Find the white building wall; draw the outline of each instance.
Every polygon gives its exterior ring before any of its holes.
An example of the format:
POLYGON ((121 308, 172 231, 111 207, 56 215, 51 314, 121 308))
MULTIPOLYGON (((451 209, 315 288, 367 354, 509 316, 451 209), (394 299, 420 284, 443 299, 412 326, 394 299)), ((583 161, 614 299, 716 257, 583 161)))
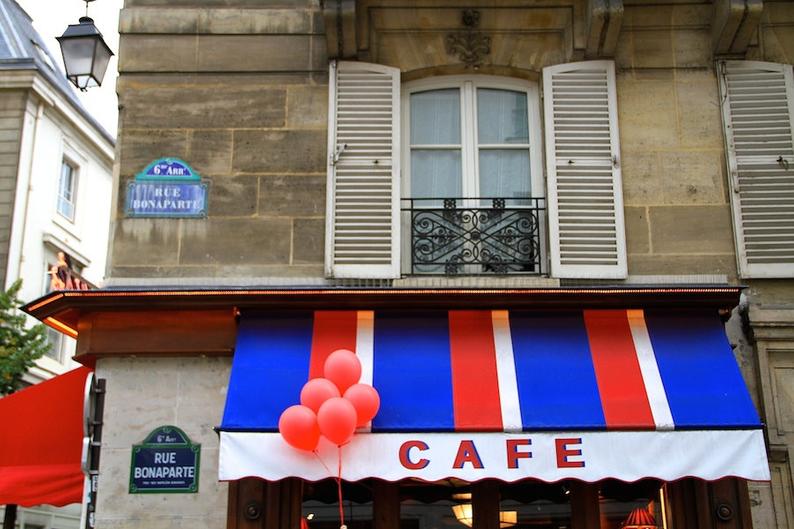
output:
MULTIPOLYGON (((98 136, 95 130, 86 130, 92 126, 73 111, 67 114, 61 111, 69 105, 66 101, 30 96, 24 122, 9 257, 5 288, 18 278, 22 278, 23 284, 19 297, 27 302, 46 294, 49 284, 47 269, 54 261, 57 251, 62 250, 70 255, 76 268, 87 281, 99 286, 104 278, 109 232, 112 181, 113 145, 106 141, 99 143, 95 141, 98 136), (61 164, 66 158, 76 169, 75 216, 73 222, 57 212, 57 205, 61 164)), ((45 356, 29 374, 29 382, 35 382, 69 370, 77 366, 71 359, 75 346, 74 340, 63 335, 60 353, 61 362, 45 356)))

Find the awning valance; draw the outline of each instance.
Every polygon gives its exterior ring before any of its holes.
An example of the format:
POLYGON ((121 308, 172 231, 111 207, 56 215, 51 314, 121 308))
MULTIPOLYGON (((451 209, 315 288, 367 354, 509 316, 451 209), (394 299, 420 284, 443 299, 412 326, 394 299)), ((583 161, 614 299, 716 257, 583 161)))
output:
MULTIPOLYGON (((768 472, 760 423, 716 314, 643 310, 528 311, 325 311, 279 314, 245 315, 241 320, 221 433, 221 480, 253 475, 268 479, 296 476, 314 480, 329 476, 317 456, 290 449, 276 433, 280 412, 299 401, 300 389, 308 379, 320 376, 325 358, 339 347, 355 351, 363 365, 362 382, 373 384, 381 396, 381 408, 369 432, 357 434, 344 450, 348 479, 418 477, 431 480, 454 476, 469 480, 491 477, 510 480, 532 477, 549 481, 571 477, 591 481, 607 477, 630 480, 653 476, 669 480, 691 475, 713 480, 728 475, 767 480, 768 472), (458 457, 465 459, 459 469, 453 464, 458 457)), ((321 445, 319 456, 334 462, 335 447, 321 445)))
POLYGON ((0 439, 0 504, 15 504, 26 506, 45 504, 59 506, 82 502, 84 477, 81 467, 84 434, 84 410, 87 378, 92 374, 90 369, 82 367, 0 399, 0 424, 4 425, 0 439))

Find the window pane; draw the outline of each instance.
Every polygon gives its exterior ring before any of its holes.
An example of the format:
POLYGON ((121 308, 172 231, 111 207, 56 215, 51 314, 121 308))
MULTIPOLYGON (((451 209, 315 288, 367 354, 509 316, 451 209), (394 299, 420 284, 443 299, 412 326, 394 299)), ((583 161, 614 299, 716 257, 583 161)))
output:
POLYGON ((57 331, 51 328, 47 328, 47 339, 51 347, 47 351, 45 355, 59 362, 62 362, 61 356, 63 335, 57 331))
POLYGON ((411 153, 411 198, 449 197, 461 197, 461 156, 459 150, 426 150, 414 149, 411 153))
POLYGON ((73 169, 68 163, 63 163, 62 166, 61 176, 59 190, 59 195, 64 198, 70 201, 72 197, 73 181, 73 169))
POLYGON ((636 525, 639 520, 648 526, 663 527, 660 496, 661 483, 650 478, 633 483, 629 484, 613 480, 606 480, 601 482, 599 499, 601 518, 600 529, 619 529, 632 522, 636 525))
POLYGON ((516 198, 530 196, 530 181, 529 154, 527 150, 505 149, 481 149, 479 157, 480 196, 485 197, 516 198))
POLYGON ((57 209, 58 213, 71 220, 74 218, 74 167, 63 161, 59 181, 57 209))
MULTIPOLYGON (((303 525, 309 529, 339 529, 340 525, 337 483, 332 479, 327 479, 315 482, 304 482, 304 492, 302 508, 303 525)), ((342 489, 344 517, 348 529, 373 529, 373 501, 371 489, 371 484, 367 481, 359 482, 343 482, 342 489)))
POLYGON ((478 118, 478 136, 480 144, 529 144, 528 129, 527 104, 527 97, 525 93, 512 91, 489 89, 478 89, 477 94, 478 118))
POLYGON ((411 121, 410 142, 414 145, 455 145, 460 144, 461 131, 460 110, 460 92, 458 88, 413 93, 410 97, 411 121))
POLYGON ((469 516, 461 522, 456 516, 454 509, 460 504, 466 504, 471 505, 471 492, 465 493, 460 490, 448 486, 429 483, 411 483, 401 482, 400 491, 401 500, 400 511, 400 529, 465 529, 465 522, 471 523, 471 509, 462 515, 469 516), (465 496, 470 499, 455 500, 455 496, 465 496))
POLYGON ((74 205, 62 197, 59 197, 58 202, 58 213, 59 213, 70 220, 74 218, 74 205))
POLYGON ((514 484, 506 484, 501 486, 500 491, 501 498, 500 505, 500 525, 505 528, 518 529, 571 529, 571 505, 567 486, 563 484, 549 484, 527 481, 514 484))

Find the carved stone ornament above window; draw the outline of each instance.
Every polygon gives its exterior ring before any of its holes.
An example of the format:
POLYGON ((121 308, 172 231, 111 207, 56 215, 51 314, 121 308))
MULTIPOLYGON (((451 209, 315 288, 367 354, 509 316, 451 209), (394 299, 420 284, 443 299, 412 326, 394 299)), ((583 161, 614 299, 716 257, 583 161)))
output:
POLYGON ((476 69, 482 65, 485 56, 491 54, 491 37, 483 34, 476 30, 480 22, 480 14, 478 10, 467 9, 462 11, 462 22, 465 28, 464 30, 457 32, 448 34, 445 39, 446 49, 448 55, 455 55, 468 67, 476 69))

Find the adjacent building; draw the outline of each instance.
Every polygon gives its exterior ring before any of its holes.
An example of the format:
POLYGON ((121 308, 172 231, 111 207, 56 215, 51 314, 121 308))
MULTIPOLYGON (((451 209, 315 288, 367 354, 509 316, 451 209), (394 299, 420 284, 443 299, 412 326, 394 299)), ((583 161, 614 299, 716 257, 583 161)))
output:
POLYGON ((794 525, 792 354, 794 350, 794 72, 794 3, 770 1, 647 2, 642 0, 445 2, 376 0, 212 1, 127 0, 120 21, 120 129, 107 289, 52 293, 26 307, 31 314, 77 337, 77 356, 107 382, 96 527, 338 527, 336 476, 341 473, 347 527, 555 527, 785 528, 794 525), (339 347, 354 350, 363 364, 362 379, 381 392, 381 411, 342 451, 321 440, 317 456, 288 448, 277 432, 280 412, 297 402, 303 382, 322 374, 323 359, 339 347), (175 426, 176 439, 202 445, 194 483, 145 481, 159 470, 134 471, 138 446, 175 426))
MULTIPOLYGON (((0 62, 2 118, 2 154, 0 200, 0 278, 5 289, 17 279, 24 280, 20 299, 33 300, 51 290, 51 268, 58 264, 58 252, 67 254, 75 275, 94 285, 100 284, 104 276, 107 251, 114 152, 114 139, 82 106, 51 55, 43 39, 34 29, 27 13, 13 0, 4 0, 0 5, 0 62)), ((50 335, 53 345, 52 350, 29 375, 29 382, 34 383, 61 373, 74 366, 70 361, 74 351, 74 341, 54 331, 50 335)))
MULTIPOLYGON (((114 139, 82 106, 51 55, 42 37, 34 30, 30 16, 13 0, 0 0, 0 284, 6 289, 18 279, 23 281, 20 299, 32 301, 53 289, 53 276, 61 265, 61 277, 70 279, 69 288, 99 285, 104 277, 109 231, 114 139), (64 266, 68 261, 70 270, 67 275, 64 266)), ((51 329, 48 333, 52 348, 26 376, 25 381, 33 385, 78 366, 71 359, 76 348, 73 338, 51 329)), ((19 510, 17 520, 19 529, 67 529, 79 527, 81 507, 77 504, 58 509, 45 506, 19 510)), ((55 289, 67 286, 56 282, 55 289)))

